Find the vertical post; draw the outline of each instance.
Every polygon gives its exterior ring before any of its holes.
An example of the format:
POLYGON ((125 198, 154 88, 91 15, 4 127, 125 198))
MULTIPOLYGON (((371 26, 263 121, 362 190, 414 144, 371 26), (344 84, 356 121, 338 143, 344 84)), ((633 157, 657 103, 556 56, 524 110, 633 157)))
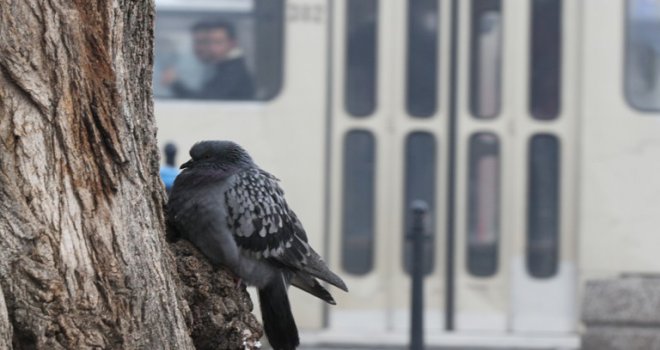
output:
POLYGON ((427 237, 426 232, 426 216, 428 212, 428 204, 424 201, 420 200, 416 200, 411 203, 411 208, 413 215, 413 220, 411 229, 408 235, 408 239, 412 241, 412 278, 411 307, 411 327, 410 350, 420 350, 424 349, 424 317, 423 319, 424 295, 423 287, 424 281, 424 263, 425 259, 424 252, 424 243, 427 237))
POLYGON ((449 50, 450 56, 449 83, 448 93, 449 95, 449 106, 448 146, 449 148, 447 170, 448 182, 446 200, 446 244, 445 248, 446 256, 445 277, 446 281, 445 298, 445 329, 448 331, 454 331, 454 317, 455 297, 454 293, 455 275, 455 268, 454 264, 455 256, 455 221, 457 168, 456 151, 458 147, 457 135, 458 105, 458 73, 459 69, 458 54, 459 33, 458 29, 459 25, 459 4, 465 4, 465 1, 455 0, 451 0, 450 23, 450 46, 449 50))

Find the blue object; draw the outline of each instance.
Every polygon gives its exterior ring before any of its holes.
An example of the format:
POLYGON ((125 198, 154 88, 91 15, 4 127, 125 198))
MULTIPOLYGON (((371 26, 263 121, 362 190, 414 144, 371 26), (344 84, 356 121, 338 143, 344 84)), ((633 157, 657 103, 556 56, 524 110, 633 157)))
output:
POLYGON ((175 179, 178 175, 180 170, 175 167, 169 165, 165 165, 160 168, 160 176, 168 191, 170 190, 173 185, 175 179))

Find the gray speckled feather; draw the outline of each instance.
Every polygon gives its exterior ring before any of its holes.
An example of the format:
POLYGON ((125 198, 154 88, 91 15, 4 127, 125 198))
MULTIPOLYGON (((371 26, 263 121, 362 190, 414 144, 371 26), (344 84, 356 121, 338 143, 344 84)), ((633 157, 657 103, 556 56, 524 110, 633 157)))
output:
POLYGON ((253 166, 234 175, 233 185, 225 193, 225 201, 228 213, 228 224, 240 249, 245 253, 257 259, 271 259, 295 271, 302 271, 324 280, 346 291, 346 287, 341 279, 329 270, 321 258, 308 244, 307 236, 302 225, 295 214, 289 207, 284 198, 284 193, 278 184, 278 179, 272 175, 253 166))
POLYGON ((321 279, 346 291, 346 286, 340 278, 329 270, 325 263, 309 244, 305 231, 300 221, 287 204, 277 178, 258 167, 241 147, 230 141, 205 141, 197 144, 190 150, 191 160, 181 166, 185 169, 175 180, 168 204, 167 216, 168 230, 190 241, 215 264, 226 266, 239 277, 258 288, 264 322, 271 320, 265 327, 268 336, 275 348, 292 349, 298 345, 298 333, 289 307, 286 288, 290 283, 334 305, 333 297, 315 278, 321 279))

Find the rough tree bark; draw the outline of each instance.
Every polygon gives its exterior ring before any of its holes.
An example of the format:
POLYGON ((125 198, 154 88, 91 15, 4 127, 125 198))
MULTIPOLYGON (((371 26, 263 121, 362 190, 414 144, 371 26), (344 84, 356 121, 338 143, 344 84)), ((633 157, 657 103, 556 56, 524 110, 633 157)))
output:
POLYGON ((0 288, 0 349, 7 349, 11 348, 11 344, 12 328, 8 317, 6 305, 4 300, 4 296, 0 288))
POLYGON ((164 192, 158 176, 158 160, 151 94, 153 1, 104 0, 0 0, 0 348, 29 349, 192 349, 195 345, 207 347, 199 335, 210 329, 220 329, 223 333, 214 335, 227 340, 212 344, 217 348, 238 348, 247 329, 256 337, 261 333, 249 311, 251 305, 243 290, 233 296, 216 284, 230 284, 223 276, 202 286, 196 277, 200 269, 212 274, 203 259, 191 264, 192 249, 177 243, 175 248, 182 256, 176 264, 164 240, 163 206, 164 192), (225 315, 209 321, 204 319, 201 311, 210 300, 215 302, 206 315, 225 315), (177 266, 186 285, 179 285, 177 266))

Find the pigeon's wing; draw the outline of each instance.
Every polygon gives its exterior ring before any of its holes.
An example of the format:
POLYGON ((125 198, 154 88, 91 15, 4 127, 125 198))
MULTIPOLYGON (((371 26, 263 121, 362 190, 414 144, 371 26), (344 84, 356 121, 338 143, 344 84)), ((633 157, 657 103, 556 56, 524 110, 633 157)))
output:
POLYGON ((304 262, 309 253, 309 246, 304 235, 296 234, 297 226, 293 219, 289 214, 289 208, 283 197, 283 192, 279 186, 275 177, 258 169, 249 169, 236 175, 234 183, 225 193, 225 201, 227 209, 229 227, 232 232, 239 247, 245 252, 257 258, 275 258, 288 265, 296 266, 304 262))
POLYGON ((299 220, 286 203, 283 190, 279 186, 277 178, 261 169, 252 168, 237 174, 232 186, 225 193, 225 201, 227 209, 228 218, 227 222, 238 246, 243 252, 258 259, 268 259, 292 269, 306 272, 345 290, 347 288, 341 279, 329 270, 321 258, 308 244, 306 234, 299 220))

